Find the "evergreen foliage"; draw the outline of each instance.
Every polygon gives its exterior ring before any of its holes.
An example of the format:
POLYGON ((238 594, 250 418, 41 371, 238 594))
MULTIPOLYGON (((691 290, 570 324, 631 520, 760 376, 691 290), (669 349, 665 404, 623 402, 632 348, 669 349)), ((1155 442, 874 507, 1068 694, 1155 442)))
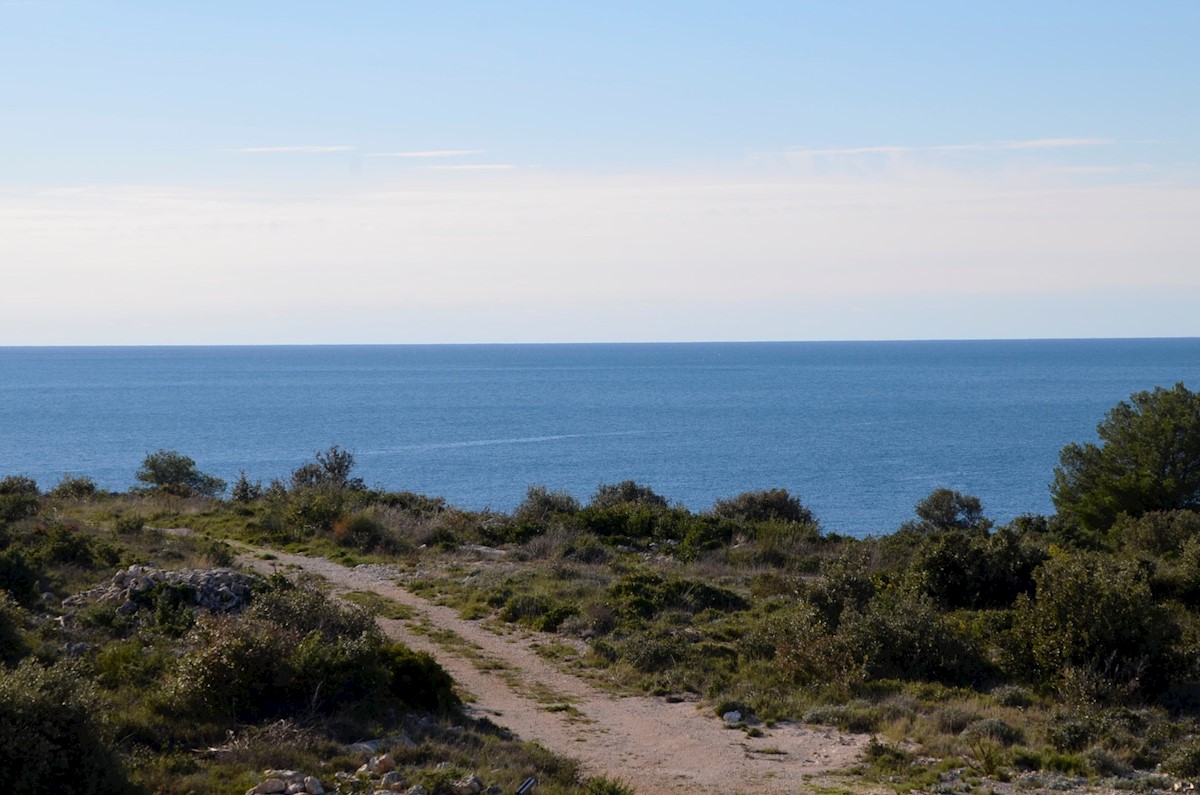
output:
POLYGON ((135 473, 136 479, 151 488, 166 494, 184 497, 198 496, 207 497, 214 497, 225 490, 226 484, 223 480, 199 471, 193 458, 174 451, 161 449, 156 452, 147 454, 140 469, 135 473))
POLYGON ((1068 444, 1062 451, 1051 489, 1057 510, 1090 531, 1105 531, 1124 513, 1136 517, 1151 511, 1200 510, 1200 393, 1191 392, 1180 382, 1172 388, 1138 392, 1115 406, 1097 427, 1100 444, 1068 444))

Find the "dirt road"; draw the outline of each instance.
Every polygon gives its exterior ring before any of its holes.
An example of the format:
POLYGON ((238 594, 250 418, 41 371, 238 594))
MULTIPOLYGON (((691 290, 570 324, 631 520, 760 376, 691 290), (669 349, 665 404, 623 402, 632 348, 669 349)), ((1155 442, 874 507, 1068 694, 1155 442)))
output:
POLYGON ((272 551, 276 559, 269 562, 244 554, 244 563, 266 574, 279 566, 294 567, 323 577, 338 591, 372 591, 411 608, 412 620, 380 619, 380 625, 392 637, 435 656, 472 700, 466 712, 484 717, 557 753, 578 760, 587 774, 616 777, 633 786, 640 795, 673 795, 677 793, 793 793, 804 788, 804 780, 853 765, 865 743, 864 738, 806 726, 776 725, 757 738, 727 727, 708 710, 691 703, 635 696, 614 696, 546 661, 532 648, 538 641, 536 634, 499 636, 474 621, 462 620, 454 609, 434 604, 400 587, 378 567, 350 569, 327 560, 272 551))

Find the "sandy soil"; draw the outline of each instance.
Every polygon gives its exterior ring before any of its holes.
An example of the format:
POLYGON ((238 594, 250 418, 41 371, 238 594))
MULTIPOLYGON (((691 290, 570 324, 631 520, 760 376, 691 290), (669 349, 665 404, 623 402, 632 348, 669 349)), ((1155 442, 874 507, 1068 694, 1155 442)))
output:
POLYGON ((349 569, 327 560, 272 551, 276 559, 267 562, 249 554, 242 556, 245 564, 267 575, 279 567, 297 568, 324 577, 337 591, 369 590, 408 606, 415 612, 413 621, 379 620, 386 633, 411 647, 431 653, 449 671, 471 702, 466 712, 490 720, 557 753, 578 760, 587 774, 618 778, 633 786, 640 795, 666 795, 676 793, 792 793, 804 788, 804 781, 854 764, 866 738, 808 726, 777 724, 755 739, 743 731, 726 727, 706 706, 639 696, 613 696, 537 655, 532 646, 550 639, 536 633, 499 636, 474 621, 462 620, 454 609, 434 604, 402 588, 380 566, 349 569), (433 642, 428 632, 413 631, 421 624, 439 629, 441 642, 433 642))

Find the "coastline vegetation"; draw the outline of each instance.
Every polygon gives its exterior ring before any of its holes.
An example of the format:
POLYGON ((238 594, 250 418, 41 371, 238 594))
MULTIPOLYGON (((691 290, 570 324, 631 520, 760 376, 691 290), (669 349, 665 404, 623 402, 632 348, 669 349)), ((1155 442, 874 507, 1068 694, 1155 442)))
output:
POLYGON ((497 626, 545 633, 545 656, 614 690, 700 700, 742 732, 768 732, 780 721, 804 721, 873 735, 858 780, 896 790, 974 791, 1018 780, 1032 790, 1106 780, 1115 788, 1146 790, 1200 777, 1200 396, 1181 385, 1137 393, 1111 410, 1098 427, 1099 444, 1067 445, 1051 486, 1056 514, 1023 516, 997 527, 977 497, 939 488, 914 506, 914 518, 889 535, 859 539, 826 533, 797 496, 779 488, 736 495, 694 513, 631 481, 601 485, 588 502, 535 485, 511 514, 462 511, 435 497, 370 488, 354 475, 353 453, 334 446, 299 466, 288 480, 260 483, 244 473, 228 488, 180 452, 149 453, 129 493, 105 493, 86 477, 69 477, 47 490, 18 473, 0 479, 0 751, 0 776, 22 793, 75 781, 75 791, 222 792, 253 785, 254 768, 362 762, 350 748, 357 739, 403 734, 417 741, 404 758, 430 792, 448 792, 452 776, 422 766, 450 758, 458 775, 502 766, 514 777, 537 774, 544 793, 602 790, 607 782, 582 780, 571 763, 458 714, 449 678, 432 659, 384 639, 366 610, 337 604, 311 585, 276 576, 257 585, 246 609, 226 616, 195 611, 171 588, 157 588, 131 608, 67 600, 134 563, 180 570, 230 566, 233 540, 329 557, 344 563, 385 562, 396 566, 404 587, 497 626))

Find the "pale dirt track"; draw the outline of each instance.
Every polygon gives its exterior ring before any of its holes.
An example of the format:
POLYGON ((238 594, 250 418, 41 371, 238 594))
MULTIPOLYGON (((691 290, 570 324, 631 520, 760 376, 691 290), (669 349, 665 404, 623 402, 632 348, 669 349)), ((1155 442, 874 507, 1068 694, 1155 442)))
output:
POLYGON ((677 793, 793 793, 806 790, 806 778, 846 768, 856 762, 866 739, 829 730, 797 725, 778 725, 766 730, 764 737, 750 738, 744 731, 726 728, 708 709, 700 710, 696 704, 635 696, 613 696, 544 660, 532 648, 536 638, 496 635, 476 622, 461 619, 453 608, 436 605, 402 588, 373 568, 349 569, 328 560, 272 551, 273 562, 243 555, 243 563, 265 574, 280 566, 297 568, 324 577, 337 591, 368 590, 408 606, 417 614, 413 622, 379 619, 387 634, 411 647, 432 654, 474 700, 465 707, 468 714, 488 719, 561 755, 578 760, 586 773, 623 779, 641 795, 673 795, 677 793), (421 622, 454 633, 474 649, 433 642, 428 635, 413 631, 412 624, 421 622), (481 656, 499 665, 479 665, 481 656))

